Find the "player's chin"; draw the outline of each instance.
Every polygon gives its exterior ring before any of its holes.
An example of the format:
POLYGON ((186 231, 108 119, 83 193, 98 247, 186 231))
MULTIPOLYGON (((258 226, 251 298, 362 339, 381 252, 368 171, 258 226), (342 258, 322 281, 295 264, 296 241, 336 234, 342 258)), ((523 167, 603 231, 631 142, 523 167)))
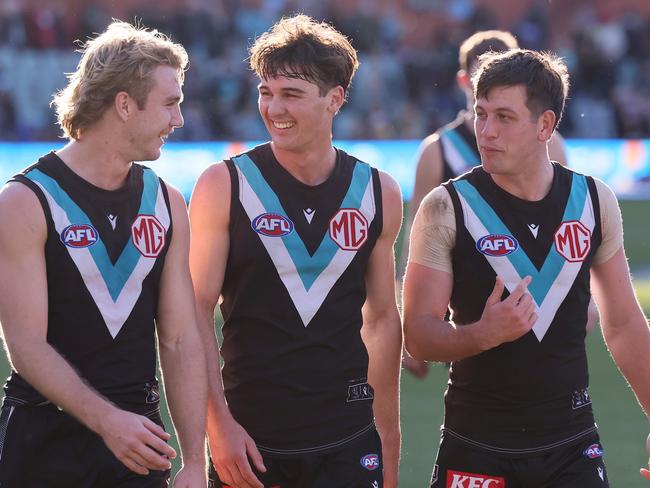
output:
POLYGON ((483 158, 482 163, 483 170, 490 174, 497 173, 498 173, 498 166, 495 162, 488 158, 483 158))
POLYGON ((142 159, 139 159, 139 161, 154 161, 158 159, 161 155, 161 146, 157 146, 159 147, 153 147, 149 148, 145 151, 143 151, 142 155, 142 159))

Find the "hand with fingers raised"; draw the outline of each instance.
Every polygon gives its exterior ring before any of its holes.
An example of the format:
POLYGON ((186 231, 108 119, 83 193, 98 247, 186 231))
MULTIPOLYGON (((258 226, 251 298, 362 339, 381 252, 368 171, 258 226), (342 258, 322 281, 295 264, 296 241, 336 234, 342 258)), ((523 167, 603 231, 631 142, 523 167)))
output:
POLYGON ((501 299, 505 286, 503 280, 497 276, 493 291, 487 299, 481 318, 477 324, 482 328, 482 334, 484 349, 488 350, 506 342, 514 341, 531 330, 537 318, 535 303, 527 288, 532 279, 529 275, 521 280, 509 296, 503 300, 501 299))

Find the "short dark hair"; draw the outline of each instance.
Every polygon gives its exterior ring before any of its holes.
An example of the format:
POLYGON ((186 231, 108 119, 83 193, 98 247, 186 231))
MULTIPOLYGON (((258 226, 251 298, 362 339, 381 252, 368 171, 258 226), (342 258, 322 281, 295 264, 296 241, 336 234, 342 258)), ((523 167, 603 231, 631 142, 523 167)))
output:
POLYGON ((326 94, 329 89, 341 85, 346 92, 359 65, 356 51, 346 37, 329 24, 317 22, 307 15, 300 14, 290 17, 281 19, 269 30, 256 39, 250 50, 250 68, 261 78, 283 76, 302 79, 317 85, 321 96, 326 94))
POLYGON ((477 32, 465 40, 461 45, 459 49, 459 65, 461 69, 469 73, 471 68, 482 54, 492 51, 497 52, 505 51, 519 47, 516 39, 510 32, 498 30, 486 30, 477 32))
POLYGON ((527 96, 526 105, 534 116, 539 117, 545 110, 552 110, 556 116, 555 129, 561 120, 569 87, 569 76, 566 64, 561 58, 551 53, 520 49, 514 49, 501 53, 486 53, 479 58, 480 65, 472 78, 475 98, 487 96, 490 90, 496 87, 525 86, 527 96))

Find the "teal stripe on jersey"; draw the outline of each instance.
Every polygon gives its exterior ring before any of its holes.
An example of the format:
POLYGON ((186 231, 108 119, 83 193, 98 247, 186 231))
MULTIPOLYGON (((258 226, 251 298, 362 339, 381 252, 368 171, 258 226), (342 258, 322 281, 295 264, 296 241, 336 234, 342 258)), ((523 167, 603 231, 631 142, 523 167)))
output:
MULTIPOLYGON (((325 235, 314 255, 310 255, 297 232, 291 232, 281 238, 296 268, 306 290, 309 290, 317 278, 329 264, 338 250, 337 245, 325 235)), ((261 202, 266 212, 279 214, 287 218, 287 215, 275 193, 267 183, 256 164, 252 160, 245 154, 232 159, 261 202)), ((360 208, 362 199, 367 187, 370 182, 371 170, 367 164, 356 162, 350 186, 343 200, 341 208, 360 208)))
MULTIPOLYGON (((566 261, 552 245, 540 271, 536 268, 521 246, 511 254, 504 257, 510 261, 521 277, 529 275, 533 278, 528 288, 536 303, 540 305, 558 276, 566 261)), ((457 191, 461 194, 490 234, 498 234, 513 235, 512 233, 474 187, 467 180, 459 180, 452 183, 457 191)), ((562 221, 580 220, 585 204, 588 193, 586 179, 583 175, 573 173, 571 189, 562 221)))
MULTIPOLYGON (((112 299, 116 301, 141 256, 138 250, 129 241, 114 266, 112 263, 105 246, 99 235, 97 242, 87 248, 103 277, 112 299)), ((71 224, 80 224, 93 225, 90 219, 59 185, 55 180, 39 170, 34 170, 27 173, 26 177, 40 184, 63 210, 66 214, 71 224)), ((158 189, 158 179, 153 171, 145 169, 143 174, 144 186, 139 214, 155 215, 155 205, 158 189)))
POLYGON ((460 134, 453 128, 442 133, 440 137, 445 137, 449 139, 463 159, 467 167, 471 167, 477 164, 480 160, 477 156, 476 151, 471 148, 460 134))

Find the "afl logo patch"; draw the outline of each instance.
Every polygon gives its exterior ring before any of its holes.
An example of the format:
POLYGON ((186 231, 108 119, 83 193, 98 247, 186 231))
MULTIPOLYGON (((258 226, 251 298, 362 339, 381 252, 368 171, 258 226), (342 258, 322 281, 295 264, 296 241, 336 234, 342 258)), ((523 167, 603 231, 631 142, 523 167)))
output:
POLYGON ((98 239, 98 234, 95 228, 88 224, 73 224, 66 227, 61 233, 60 237, 62 242, 67 246, 73 248, 83 248, 88 247, 96 243, 98 239))
POLYGON ((519 247, 519 243, 513 236, 501 234, 492 234, 482 237, 477 241, 476 246, 478 251, 487 256, 498 257, 508 255, 516 251, 519 247))
POLYGON ((294 228, 293 222, 288 218, 282 215, 275 213, 265 213, 256 217, 251 223, 253 230, 262 235, 272 237, 280 237, 290 234, 294 228))
POLYGON ((154 215, 138 215, 131 226, 132 241, 134 245, 143 256, 153 258, 157 257, 163 248, 165 243, 165 228, 154 215))
POLYGON ((363 456, 360 460, 361 465, 366 469, 371 471, 375 470, 379 468, 379 456, 376 454, 368 454, 363 456))
POLYGON ((594 459, 602 457, 604 451, 603 450, 599 444, 592 444, 583 451, 583 454, 587 457, 591 459, 594 459))

